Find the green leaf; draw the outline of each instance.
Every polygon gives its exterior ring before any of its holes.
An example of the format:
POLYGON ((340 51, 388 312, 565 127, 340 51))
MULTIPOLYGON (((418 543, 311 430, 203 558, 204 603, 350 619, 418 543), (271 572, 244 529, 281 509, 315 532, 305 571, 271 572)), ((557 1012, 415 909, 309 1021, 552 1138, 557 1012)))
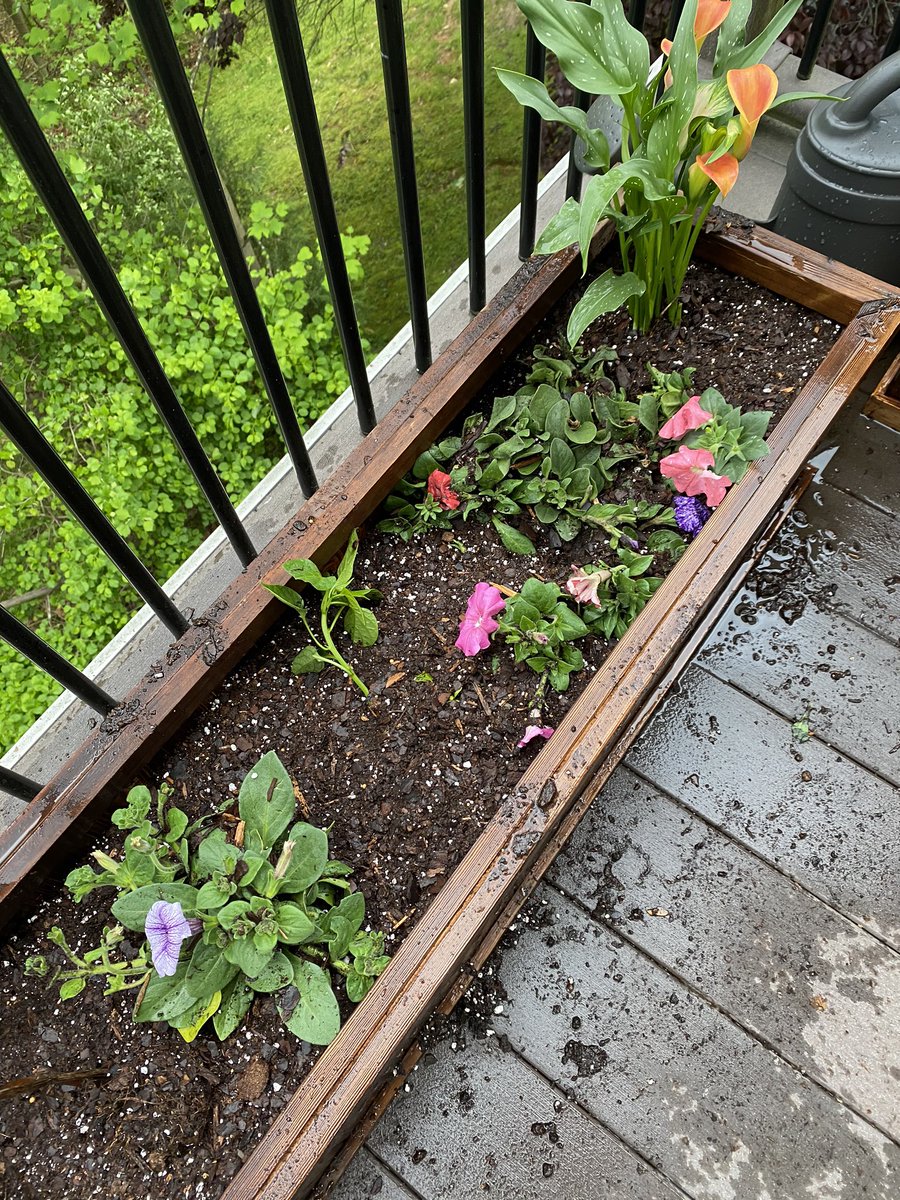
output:
POLYGON ((359 540, 358 531, 354 530, 351 534, 337 573, 337 587, 341 589, 346 588, 352 579, 359 540))
POLYGON ((239 975, 223 991, 220 1005, 213 1017, 213 1025, 218 1038, 223 1041, 233 1033, 243 1020, 250 1008, 255 994, 239 975))
MULTIPOLYGON (((334 584, 334 578, 323 576, 317 565, 308 559, 295 559, 284 562, 283 567, 291 577, 305 583, 322 592, 326 591, 334 584)), ((269 589, 273 590, 274 584, 269 589)))
POLYGON ((598 95, 618 95, 633 90, 636 85, 644 83, 649 65, 649 54, 645 40, 641 37, 644 47, 640 61, 647 57, 647 65, 641 74, 637 59, 608 54, 606 50, 606 36, 615 37, 616 28, 608 25, 604 13, 581 3, 573 4, 566 0, 518 0, 519 6, 530 22, 538 39, 555 54, 568 81, 586 92, 598 95))
POLYGON ((548 615, 553 612, 560 595, 560 590, 556 584, 541 581, 532 577, 523 584, 520 594, 522 599, 536 608, 540 614, 548 615))
POLYGON ((293 984, 293 968, 288 956, 279 951, 275 951, 265 969, 248 985, 257 993, 273 993, 293 984))
POLYGON ((86 980, 82 977, 77 977, 67 980, 61 984, 59 990, 59 996, 61 1000, 67 1000, 73 998, 82 992, 86 985, 86 980))
POLYGON ((185 992, 192 997, 198 999, 209 997, 221 990, 234 979, 238 972, 238 968, 227 960, 221 947, 201 942, 195 948, 190 959, 184 981, 185 992))
POLYGON ((537 241, 534 252, 535 255, 549 255, 578 242, 580 213, 580 203, 573 198, 569 198, 547 224, 537 241))
POLYGON ((147 818, 152 802, 150 790, 144 786, 137 786, 130 790, 126 798, 127 807, 118 809, 112 813, 111 820, 114 825, 121 829, 134 829, 147 818))
POLYGON ((345 985, 348 999, 354 1003, 359 1003, 371 989, 375 982, 375 978, 361 974, 352 969, 345 978, 345 985))
POLYGON ((554 437, 550 445, 550 462, 553 474, 557 479, 564 482, 568 480, 576 466, 575 456, 570 447, 560 438, 554 437))
POLYGON ((285 604, 301 614, 305 619, 307 610, 305 601, 303 597, 291 588, 283 585, 265 584, 265 588, 285 604))
POLYGON ((344 627, 354 644, 365 646, 373 646, 377 641, 379 632, 377 619, 372 612, 362 607, 354 600, 345 610, 343 621, 344 627))
POLYGON ((521 555, 532 555, 536 553, 535 547, 529 538, 495 516, 492 519, 492 524, 496 530, 505 549, 513 553, 521 555))
POLYGON ((278 931, 278 940, 290 945, 298 945, 315 938, 320 932, 313 920, 300 908, 296 905, 291 903, 276 904, 275 913, 275 919, 278 931))
POLYGON ((290 778, 276 753, 271 750, 249 771, 240 788, 238 805, 240 817, 246 824, 245 836, 254 835, 259 841, 259 848, 265 850, 271 848, 286 828, 297 807, 290 778))
POLYGON ((589 325, 599 316, 617 309, 634 296, 644 294, 646 284, 631 272, 616 276, 610 268, 589 285, 581 299, 572 310, 567 326, 567 337, 570 345, 575 345, 589 325))
POLYGON ((109 910, 119 923, 129 930, 143 933, 148 912, 154 903, 161 900, 171 903, 180 903, 185 916, 192 917, 196 915, 198 890, 186 884, 172 882, 151 884, 119 896, 109 910))
POLYGON ((177 841, 184 836, 188 823, 187 815, 181 810, 177 808, 168 808, 166 815, 166 820, 168 829, 165 835, 165 840, 171 843, 177 841))
POLYGON ((139 1022, 166 1020, 187 1010, 193 1002, 193 998, 185 991, 184 982, 187 966, 186 962, 180 962, 174 976, 163 977, 158 975, 155 971, 151 974, 148 985, 140 1004, 134 1014, 134 1021, 139 1022))
POLYGON ((659 427, 659 401, 654 393, 645 393, 639 399, 638 407, 640 424, 653 436, 657 436, 659 427))
POLYGON ((289 956, 292 960, 294 986, 299 993, 294 1006, 290 1008, 288 997, 284 993, 275 1003, 287 1028, 298 1037, 314 1045, 327 1045, 334 1039, 340 1029, 340 1013, 338 1003, 330 984, 328 974, 317 965, 289 956))
POLYGON ((272 957, 273 949, 261 949, 256 946, 252 937, 247 936, 229 941, 224 948, 224 954, 227 961, 239 968, 248 979, 253 979, 260 975, 272 957))
POLYGON ((227 841, 225 832, 221 829, 213 829, 200 841, 195 854, 195 874, 201 878, 212 876, 216 871, 226 876, 232 873, 241 854, 237 847, 227 841))
POLYGON ((320 878, 328 861, 328 837, 325 831, 305 822, 298 822, 291 828, 286 840, 295 843, 291 859, 279 884, 279 894, 294 894, 304 891, 320 878))
MULTIPOLYGON (((581 137, 586 146, 591 164, 604 169, 609 167, 610 153, 607 137, 601 130, 592 128, 588 125, 585 111, 575 106, 559 106, 552 100, 546 87, 542 82, 530 76, 495 68, 498 78, 523 106, 532 107, 546 121, 559 122, 567 126, 581 137)), ((543 254, 550 253, 577 240, 573 237, 548 250, 545 245, 534 252, 543 254)))
POLYGON ((791 22, 804 0, 788 0, 769 22, 760 34, 744 47, 730 52, 727 61, 723 61, 720 67, 718 51, 716 58, 716 68, 718 72, 754 65, 759 62, 791 22))
POLYGON ((328 666, 328 661, 322 658, 312 646, 307 646, 294 658, 291 664, 291 670, 293 674, 318 674, 328 666))

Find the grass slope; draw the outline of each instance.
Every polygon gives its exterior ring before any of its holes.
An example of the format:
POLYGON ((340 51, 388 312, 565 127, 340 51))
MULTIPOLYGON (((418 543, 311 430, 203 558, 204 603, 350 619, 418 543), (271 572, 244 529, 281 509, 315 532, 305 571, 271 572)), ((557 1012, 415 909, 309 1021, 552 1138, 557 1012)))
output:
MULTIPOLYGON (((369 235, 372 245, 364 262, 365 280, 354 293, 363 331, 377 351, 409 317, 374 4, 364 3, 313 38, 306 30, 311 75, 340 227, 369 235)), ((428 289, 432 293, 467 256, 459 8, 457 0, 407 0, 405 17, 411 100, 428 289)), ((239 60, 212 78, 206 120, 216 157, 243 215, 254 200, 289 203, 290 213, 278 257, 292 257, 300 243, 312 240, 313 228, 273 47, 264 21, 251 28, 239 60)), ((492 228, 518 201, 522 110, 494 77, 492 66, 521 70, 524 59, 524 25, 514 0, 497 0, 486 6, 485 54, 486 72, 487 228, 492 228)))

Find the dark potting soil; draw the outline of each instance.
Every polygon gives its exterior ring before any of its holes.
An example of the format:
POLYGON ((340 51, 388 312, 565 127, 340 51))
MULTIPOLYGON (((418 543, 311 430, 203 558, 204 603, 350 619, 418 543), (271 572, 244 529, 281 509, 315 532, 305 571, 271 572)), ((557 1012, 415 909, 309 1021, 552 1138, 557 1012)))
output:
MULTIPOLYGON (((405 543, 367 527, 362 534, 355 579, 382 592, 379 641, 372 649, 349 648, 349 657, 372 691, 368 703, 335 671, 295 678, 289 663, 306 642, 300 622, 288 617, 267 636, 144 774, 144 783, 171 779, 185 808, 195 815, 215 810, 265 751, 276 750, 299 787, 305 817, 321 826, 332 825, 331 852, 353 866, 372 928, 385 930, 391 952, 433 898, 543 743, 516 749, 534 702, 537 677, 499 647, 467 660, 454 647, 459 620, 474 585, 482 579, 517 590, 531 573, 563 584, 572 565, 609 557, 605 537, 589 531, 567 546, 553 547, 542 527, 524 520, 520 525, 539 545, 536 559, 509 555, 489 527, 456 521, 451 532, 405 543)), ((0 1199, 217 1197, 256 1144, 319 1053, 283 1029, 270 996, 257 997, 248 1022, 224 1045, 202 1032, 190 1046, 166 1026, 133 1025, 130 994, 105 999, 96 983, 65 1004, 44 981, 23 975, 25 958, 41 952, 58 961, 45 932, 60 923, 76 950, 95 946, 106 916, 101 891, 78 907, 57 887, 0 942, 0 1199), (18 1077, 99 1067, 109 1076, 72 1082, 49 1082, 4 1094, 4 1085, 18 1077)), ((605 318, 588 334, 591 344, 616 346, 620 358, 608 373, 633 396, 647 385, 646 361, 665 371, 695 364, 697 389, 716 385, 730 402, 781 414, 839 333, 838 326, 747 282, 699 264, 688 273, 682 328, 661 322, 645 337, 634 336, 623 313, 605 318)), ((556 726, 610 649, 600 639, 584 647, 587 665, 564 695, 547 692, 538 723, 556 726)), ((486 389, 483 404, 521 384, 531 359, 525 350, 486 389)), ((553 347, 575 295, 543 324, 529 344, 553 347)), ((620 502, 635 491, 624 470, 607 498, 620 502)), ((640 480, 640 496, 661 500, 668 495, 657 479, 640 480)), ((118 830, 102 844, 118 850, 118 830)), ((659 575, 667 565, 661 555, 652 569, 659 575)))

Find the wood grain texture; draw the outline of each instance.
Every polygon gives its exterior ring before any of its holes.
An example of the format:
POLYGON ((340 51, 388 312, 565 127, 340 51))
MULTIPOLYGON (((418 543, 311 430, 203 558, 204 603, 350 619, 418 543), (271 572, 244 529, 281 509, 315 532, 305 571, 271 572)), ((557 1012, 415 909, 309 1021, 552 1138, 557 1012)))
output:
MULTIPOLYGON (((529 873, 567 821, 625 725, 641 711, 698 615, 709 605, 837 412, 900 323, 900 300, 870 300, 880 290, 869 280, 866 303, 801 392, 771 439, 772 455, 753 468, 729 496, 584 693, 408 938, 391 966, 314 1069, 225 1194, 227 1200, 286 1200, 307 1192, 431 1011, 445 998, 473 953, 489 938, 499 915, 512 909, 529 873)), ((135 773, 171 737, 279 615, 282 607, 258 584, 288 581, 280 565, 289 556, 326 561, 387 494, 421 450, 431 443, 578 276, 576 255, 568 251, 528 264, 453 344, 219 601, 170 651, 25 811, 0 842, 0 921, 18 913, 48 872, 88 842, 135 773)), ((781 293, 807 301, 806 252, 793 249, 797 261, 778 276, 768 234, 752 246, 724 241, 708 254, 781 293)), ((816 266, 817 294, 837 307, 847 276, 816 266)), ((598 233, 597 248, 612 235, 608 228, 598 233)))
POLYGON ((331 1147, 339 1146, 431 1011, 438 1005, 506 904, 521 886, 546 840, 552 837, 625 726, 640 709, 694 621, 712 599, 888 338, 900 325, 900 300, 871 304, 847 328, 771 436, 771 455, 753 467, 707 524, 707 536, 694 542, 668 579, 567 714, 565 726, 559 727, 403 944, 392 963, 272 1127, 266 1139, 225 1193, 225 1200, 290 1200, 310 1189, 331 1147))

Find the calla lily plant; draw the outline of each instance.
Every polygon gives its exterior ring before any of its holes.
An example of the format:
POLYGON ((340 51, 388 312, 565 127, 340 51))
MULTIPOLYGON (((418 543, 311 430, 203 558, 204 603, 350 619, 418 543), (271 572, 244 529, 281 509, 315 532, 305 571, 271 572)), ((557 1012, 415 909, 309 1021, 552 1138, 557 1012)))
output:
POLYGON ((803 0, 790 0, 748 44, 743 43, 753 0, 686 0, 673 40, 663 42, 662 53, 654 62, 645 36, 628 23, 620 0, 517 0, 539 40, 555 54, 568 80, 581 91, 610 98, 621 111, 620 161, 612 163, 609 142, 601 130, 588 127, 586 114, 575 106, 558 106, 538 79, 501 70, 498 76, 521 103, 573 129, 584 141, 586 163, 600 171, 587 182, 582 200, 569 199, 545 229, 536 252, 551 253, 578 242, 586 271, 590 245, 598 221, 607 217, 616 224, 624 273, 606 272, 589 286, 571 315, 566 336, 573 346, 596 317, 627 303, 635 328, 644 332, 662 312, 677 326, 681 318, 680 292, 700 230, 714 202, 733 188, 763 113, 790 100, 821 97, 816 93, 794 93, 776 97, 778 82, 773 70, 759 61, 790 22, 803 0), (697 64, 705 39, 716 30, 717 40, 711 78, 701 80, 697 64))

